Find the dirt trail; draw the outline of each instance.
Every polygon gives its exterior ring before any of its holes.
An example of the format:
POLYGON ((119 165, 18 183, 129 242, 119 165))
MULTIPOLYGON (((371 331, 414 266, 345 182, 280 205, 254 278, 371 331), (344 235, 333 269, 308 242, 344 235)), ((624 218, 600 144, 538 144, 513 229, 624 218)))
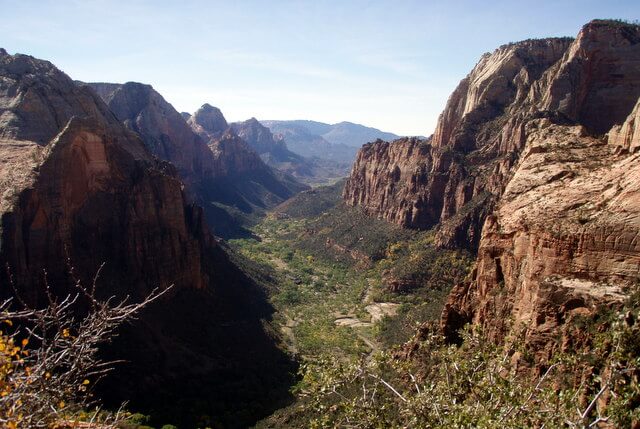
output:
POLYGON ((281 327, 281 331, 287 339, 287 348, 292 354, 297 355, 299 352, 297 345, 297 341, 293 329, 298 323, 296 320, 292 319, 285 312, 284 316, 287 322, 281 327))

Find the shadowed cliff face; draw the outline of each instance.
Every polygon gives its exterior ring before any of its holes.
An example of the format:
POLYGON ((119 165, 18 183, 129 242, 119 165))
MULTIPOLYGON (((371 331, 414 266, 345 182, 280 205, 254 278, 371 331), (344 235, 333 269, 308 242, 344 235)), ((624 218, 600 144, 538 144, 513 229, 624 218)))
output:
MULTIPOLYGON (((189 427, 209 425, 247 426, 285 397, 292 365, 263 327, 263 320, 268 320, 272 311, 261 290, 230 261, 208 232, 201 209, 186 201, 175 167, 152 156, 139 136, 126 128, 90 88, 78 86, 50 63, 21 55, 12 56, 0 50, 0 194, 1 234, 0 265, 9 267, 16 286, 25 299, 40 305, 44 295, 44 271, 56 295, 63 295, 73 290, 67 259, 73 265, 75 276, 88 286, 102 263, 106 263, 97 284, 99 297, 130 295, 134 299, 145 297, 154 287, 176 286, 170 295, 145 311, 139 321, 124 329, 114 343, 103 351, 108 357, 127 360, 103 385, 103 392, 113 405, 130 398, 132 409, 154 413, 164 422, 174 422, 189 427), (197 419, 204 415, 219 416, 201 424, 197 419)), ((6 270, 0 271, 0 295, 10 295, 6 270)))
POLYGON ((229 135, 228 124, 219 109, 206 104, 186 120, 149 85, 130 82, 125 84, 93 83, 89 85, 97 91, 122 123, 139 135, 151 153, 177 167, 179 176, 185 183, 188 196, 205 210, 205 217, 215 234, 226 238, 239 234, 246 234, 240 221, 220 207, 221 204, 250 215, 276 205, 306 187, 289 178, 274 172, 239 138, 229 135))
POLYGON ((229 126, 221 111, 217 108, 205 103, 202 107, 191 116, 189 117, 188 122, 189 126, 206 142, 222 135, 229 127, 229 126))
POLYGON ((553 39, 510 44, 484 56, 453 93, 430 141, 399 140, 393 143, 376 142, 362 148, 343 194, 349 204, 361 206, 366 212, 409 227, 427 228, 438 224, 438 240, 441 245, 478 246, 478 261, 469 281, 454 288, 443 314, 442 328, 452 340, 457 329, 470 322, 483 327, 496 342, 524 329, 525 341, 538 362, 544 362, 551 352, 570 343, 566 322, 581 314, 591 314, 598 305, 616 305, 626 296, 625 288, 640 276, 640 249, 636 240, 640 232, 640 202, 637 175, 640 162, 636 153, 640 68, 640 28, 636 25, 597 20, 585 26, 575 40, 553 39))

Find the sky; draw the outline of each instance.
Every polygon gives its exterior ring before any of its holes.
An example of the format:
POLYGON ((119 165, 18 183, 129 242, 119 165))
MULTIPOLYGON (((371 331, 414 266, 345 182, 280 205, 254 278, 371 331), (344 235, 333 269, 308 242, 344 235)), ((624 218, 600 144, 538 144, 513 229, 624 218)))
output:
POLYGON ((576 35, 584 23, 596 18, 640 19, 640 0, 530 1, 373 1, 355 0, 327 1, 229 0, 225 1, 101 0, 0 0, 0 45, 10 53, 22 53, 49 60, 74 79, 90 82, 141 82, 150 84, 179 111, 195 112, 204 102, 221 108, 229 122, 248 119, 308 119, 331 123, 350 121, 403 135, 430 135, 450 93, 484 53, 506 43, 531 38, 576 35))

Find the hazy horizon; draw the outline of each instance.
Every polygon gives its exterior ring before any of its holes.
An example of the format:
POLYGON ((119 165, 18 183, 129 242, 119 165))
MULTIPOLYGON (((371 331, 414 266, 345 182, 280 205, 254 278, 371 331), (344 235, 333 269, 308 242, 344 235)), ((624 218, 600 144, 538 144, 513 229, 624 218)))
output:
POLYGON ((268 3, 255 0, 235 3, 191 1, 177 6, 167 2, 131 1, 23 1, 18 3, 0 0, 5 21, 0 29, 0 45, 10 53, 24 53, 50 61, 72 77, 83 81, 118 82, 135 81, 150 84, 180 111, 193 112, 205 102, 219 107, 230 122, 256 117, 260 120, 311 120, 333 124, 346 120, 400 135, 430 135, 450 93, 483 54, 503 44, 529 38, 575 36, 583 24, 595 18, 639 19, 640 3, 629 1, 594 1, 490 2, 358 1, 348 2, 318 1, 284 1, 268 3))

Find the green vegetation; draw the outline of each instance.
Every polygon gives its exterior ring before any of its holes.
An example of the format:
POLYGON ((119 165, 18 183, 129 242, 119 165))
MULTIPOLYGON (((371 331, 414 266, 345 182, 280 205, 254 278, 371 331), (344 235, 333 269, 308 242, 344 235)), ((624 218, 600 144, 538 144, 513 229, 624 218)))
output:
POLYGON ((341 183, 302 193, 277 208, 273 214, 251 229, 254 237, 231 240, 230 245, 242 259, 251 261, 259 267, 251 276, 262 276, 262 284, 268 283, 272 302, 277 311, 276 318, 290 351, 307 361, 322 359, 326 355, 337 356, 341 359, 366 356, 375 350, 402 343, 411 337, 419 323, 439 318, 442 306, 451 287, 465 277, 471 261, 470 256, 460 252, 436 250, 433 244, 433 234, 408 230, 366 216, 357 209, 348 207, 341 202, 341 183), (392 291, 396 281, 410 286, 392 291))
POLYGON ((294 247, 290 240, 302 232, 305 223, 295 220, 277 220, 270 217, 252 230, 262 240, 250 239, 242 239, 234 240, 230 243, 246 258, 256 262, 271 273, 276 289, 272 291, 272 301, 277 310, 276 320, 287 332, 291 332, 288 345, 290 350, 305 357, 313 357, 325 353, 335 353, 345 355, 356 355, 370 351, 359 336, 347 327, 337 327, 334 320, 340 315, 364 311, 359 306, 361 299, 367 288, 367 281, 350 266, 341 262, 329 261, 294 247))
POLYGON ((448 345, 433 326, 426 325, 402 352, 377 354, 371 358, 346 362, 330 358, 307 365, 298 392, 300 401, 290 409, 275 415, 265 427, 299 427, 322 428, 351 427, 373 428, 432 427, 483 428, 561 427, 574 428, 599 427, 634 427, 640 419, 640 386, 639 381, 640 347, 637 340, 639 334, 640 296, 637 292, 620 312, 605 308, 581 323, 589 325, 593 336, 578 349, 557 352, 538 376, 514 364, 514 352, 525 348, 522 338, 516 338, 506 347, 498 346, 479 331, 464 330, 462 346, 448 345))
POLYGON ((465 252, 435 249, 433 232, 408 231, 365 217, 361 212, 338 203, 331 205, 331 198, 340 196, 335 190, 321 189, 319 201, 309 196, 291 202, 251 230, 259 238, 235 240, 230 244, 244 257, 255 261, 272 277, 271 296, 287 347, 302 359, 301 380, 295 387, 296 402, 259 423, 258 427, 325 428, 348 427, 376 428, 429 427, 519 428, 524 427, 594 427, 605 420, 617 427, 629 427, 640 419, 640 388, 638 384, 640 349, 637 344, 640 295, 636 294, 621 314, 606 307, 594 316, 575 319, 572 326, 589 335, 573 343, 573 350, 560 342, 539 375, 531 368, 533 352, 522 338, 511 338, 507 346, 500 346, 479 331, 463 330, 461 346, 448 344, 435 326, 451 287, 465 279, 473 258, 465 252), (609 403, 606 409, 595 407, 605 397, 609 403), (394 308, 381 315, 371 309, 394 308))
POLYGON ((329 186, 324 186, 299 193, 294 197, 277 207, 274 211, 287 217, 296 218, 310 218, 318 216, 325 212, 337 206, 340 200, 345 181, 344 178, 329 186))

